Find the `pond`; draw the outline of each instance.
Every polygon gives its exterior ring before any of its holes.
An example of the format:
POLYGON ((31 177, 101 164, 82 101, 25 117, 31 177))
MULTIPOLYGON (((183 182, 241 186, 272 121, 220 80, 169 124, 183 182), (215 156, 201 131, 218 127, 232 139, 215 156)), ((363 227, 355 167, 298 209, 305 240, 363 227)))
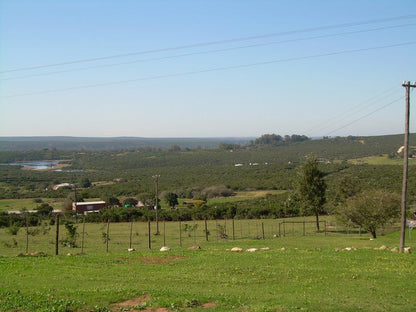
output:
POLYGON ((7 163, 3 163, 0 165, 9 165, 22 166, 28 168, 28 169, 37 170, 51 169, 55 167, 59 162, 59 160, 43 160, 41 161, 31 161, 25 162, 7 163))

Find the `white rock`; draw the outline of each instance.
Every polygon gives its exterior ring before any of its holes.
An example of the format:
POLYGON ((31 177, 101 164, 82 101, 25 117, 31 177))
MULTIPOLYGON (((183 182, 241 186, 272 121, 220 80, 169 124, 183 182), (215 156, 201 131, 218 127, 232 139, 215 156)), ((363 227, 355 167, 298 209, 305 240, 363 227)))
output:
POLYGON ((244 250, 242 248, 238 247, 234 247, 230 250, 233 252, 241 252, 244 250))
POLYGON ((271 249, 268 247, 263 247, 265 248, 260 248, 260 250, 265 251, 267 251, 271 249))
POLYGON ((256 252, 260 250, 257 248, 250 248, 245 251, 250 252, 256 252))
POLYGON ((128 248, 128 252, 132 252, 136 250, 133 248, 128 248))
POLYGON ((404 249, 404 253, 406 253, 410 254, 411 252, 411 247, 407 247, 405 248, 404 249))
POLYGON ((163 252, 172 250, 171 249, 171 248, 166 246, 162 246, 164 247, 161 247, 160 251, 163 252))

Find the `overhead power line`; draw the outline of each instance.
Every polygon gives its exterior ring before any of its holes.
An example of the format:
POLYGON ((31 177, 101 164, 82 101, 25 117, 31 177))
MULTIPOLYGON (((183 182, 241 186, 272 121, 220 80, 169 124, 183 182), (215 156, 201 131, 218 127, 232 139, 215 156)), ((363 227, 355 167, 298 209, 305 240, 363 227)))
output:
POLYGON ((117 66, 124 65, 129 65, 142 62, 156 61, 190 56, 207 54, 230 51, 251 48, 296 42, 340 36, 362 33, 371 32, 389 29, 406 27, 409 26, 415 26, 416 23, 412 23, 408 24, 405 24, 390 26, 379 27, 370 29, 361 30, 322 35, 313 36, 302 38, 289 39, 285 40, 240 46, 227 48, 204 51, 186 53, 160 57, 154 58, 135 60, 131 61, 108 64, 98 65, 72 69, 49 72, 29 75, 5 78, 1 79, 0 77, 0 81, 5 81, 35 77, 57 74, 100 68, 117 66))
POLYGON ((330 25, 309 28, 297 30, 282 32, 251 36, 230 39, 207 42, 171 47, 134 52, 98 57, 68 61, 41 65, 24 67, 0 71, 0 73, 6 73, 30 70, 67 65, 106 60, 116 58, 147 54, 170 51, 199 47, 244 41, 288 35, 311 32, 322 30, 341 28, 352 27, 362 25, 381 23, 400 20, 411 19, 415 19, 416 15, 406 15, 402 16, 379 19, 370 20, 359 22, 354 22, 330 25))
POLYGON ((345 128, 355 123, 372 115, 383 109, 396 103, 399 101, 403 100, 404 96, 402 96, 374 110, 369 113, 348 123, 329 132, 325 135, 327 136, 345 128))
POLYGON ((293 61, 317 58, 321 57, 332 56, 350 53, 354 53, 389 48, 412 45, 416 44, 416 40, 415 41, 407 42, 388 45, 356 49, 346 50, 326 53, 313 55, 266 61, 262 62, 229 66, 219 67, 202 70, 190 71, 186 72, 169 74, 146 77, 112 82, 92 84, 59 89, 47 90, 35 92, 2 96, 4 98, 8 98, 24 96, 37 95, 51 93, 70 91, 90 88, 107 86, 141 81, 152 80, 175 77, 191 75, 211 72, 231 70, 267 65, 277 63, 281 63, 293 61))
POLYGON ((325 129, 333 128, 333 127, 343 123, 347 120, 354 115, 358 114, 365 110, 367 110, 373 106, 379 104, 379 101, 387 96, 393 95, 398 91, 396 86, 388 89, 374 96, 351 107, 332 117, 326 122, 320 122, 319 126, 309 129, 306 133, 323 133, 325 129))

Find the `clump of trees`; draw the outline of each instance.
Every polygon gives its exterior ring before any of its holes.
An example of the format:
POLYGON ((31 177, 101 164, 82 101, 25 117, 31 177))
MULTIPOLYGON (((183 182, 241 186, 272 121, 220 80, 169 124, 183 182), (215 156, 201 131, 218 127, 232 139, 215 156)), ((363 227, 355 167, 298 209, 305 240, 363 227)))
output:
POLYGON ((309 140, 308 136, 302 135, 298 135, 294 134, 290 136, 291 135, 285 135, 283 138, 281 135, 273 134, 265 134, 260 137, 252 141, 252 145, 280 145, 284 143, 289 143, 300 142, 309 140))
POLYGON ((345 204, 338 208, 338 218, 345 224, 351 223, 361 227, 370 233, 373 238, 377 238, 377 232, 380 228, 384 228, 387 224, 392 223, 395 219, 399 217, 400 211, 400 197, 398 194, 384 190, 366 190, 348 199, 345 204))

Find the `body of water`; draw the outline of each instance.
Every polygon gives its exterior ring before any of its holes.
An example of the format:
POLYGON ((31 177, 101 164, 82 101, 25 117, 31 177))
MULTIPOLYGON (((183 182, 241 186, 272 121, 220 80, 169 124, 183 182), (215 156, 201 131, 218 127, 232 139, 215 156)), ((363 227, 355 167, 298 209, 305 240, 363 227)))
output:
POLYGON ((28 167, 34 170, 39 170, 50 169, 56 166, 59 162, 59 160, 47 160, 43 161, 32 161, 26 162, 8 163, 4 163, 0 165, 12 165, 19 166, 28 167))

